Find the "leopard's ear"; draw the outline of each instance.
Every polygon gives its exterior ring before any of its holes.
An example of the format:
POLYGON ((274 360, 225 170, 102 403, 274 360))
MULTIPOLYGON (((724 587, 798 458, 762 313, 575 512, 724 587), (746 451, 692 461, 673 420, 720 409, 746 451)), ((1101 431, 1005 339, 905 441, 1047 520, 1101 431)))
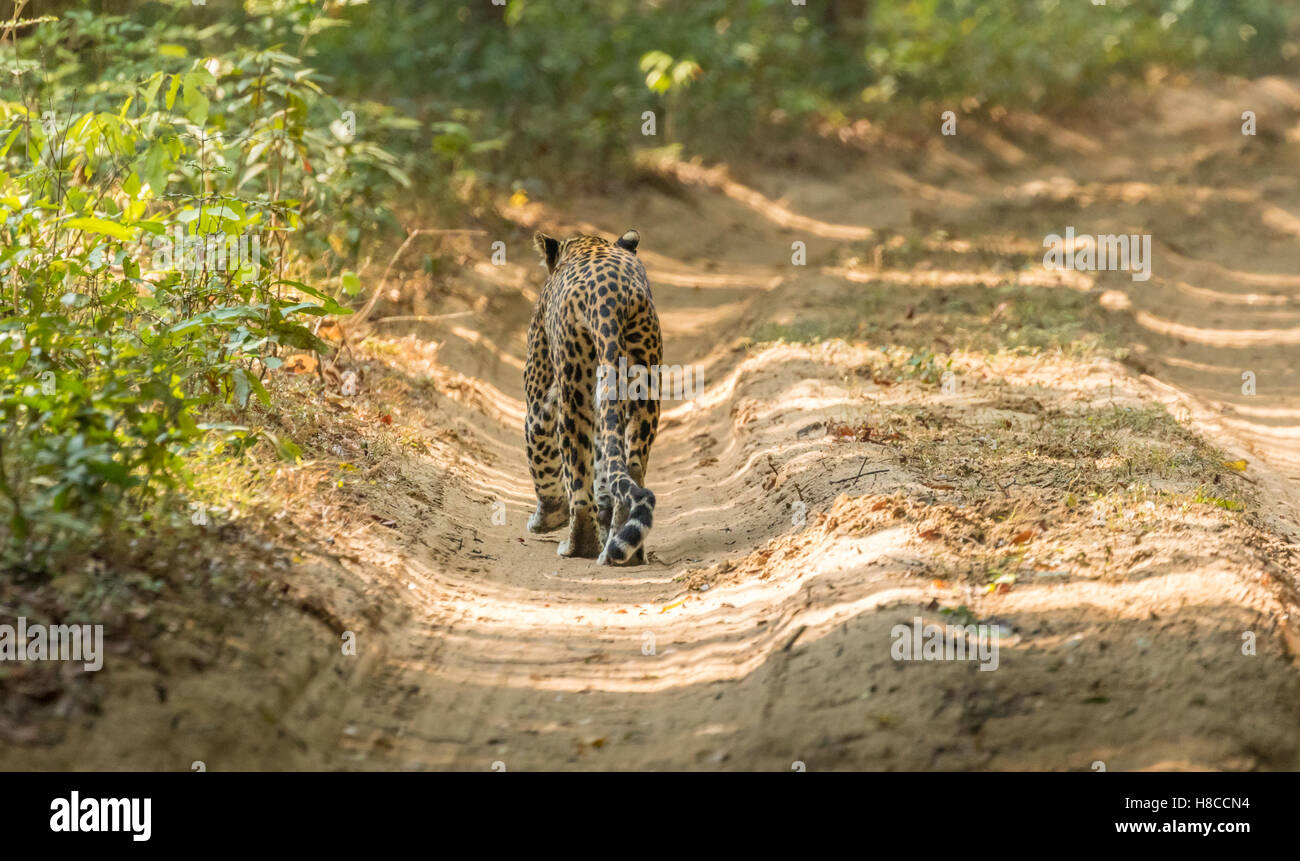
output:
POLYGON ((539 231, 533 237, 534 246, 545 261, 548 272, 553 272, 559 257, 560 245, 559 241, 539 231))
POLYGON ((616 245, 635 254, 640 240, 640 236, 638 231, 634 229, 628 229, 615 244, 616 245))

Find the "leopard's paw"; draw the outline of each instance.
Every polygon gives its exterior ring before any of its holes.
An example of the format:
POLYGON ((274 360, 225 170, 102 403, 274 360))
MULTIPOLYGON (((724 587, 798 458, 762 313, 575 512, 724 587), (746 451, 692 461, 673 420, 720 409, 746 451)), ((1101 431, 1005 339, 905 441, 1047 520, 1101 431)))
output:
POLYGON ((539 500, 536 510, 528 522, 528 531, 532 533, 545 533, 555 531, 568 523, 568 514, 567 507, 561 502, 550 504, 539 500))

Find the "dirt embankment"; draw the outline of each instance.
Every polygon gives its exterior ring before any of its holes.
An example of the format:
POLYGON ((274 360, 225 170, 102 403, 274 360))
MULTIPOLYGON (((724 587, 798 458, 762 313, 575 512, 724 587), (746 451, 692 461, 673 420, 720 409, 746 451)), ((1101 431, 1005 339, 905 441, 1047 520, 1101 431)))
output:
POLYGON ((196 626, 159 629, 153 665, 123 659, 102 673, 96 713, 26 710, 59 729, 5 749, 5 766, 51 768, 282 768, 523 770, 549 768, 872 769, 1297 768, 1296 500, 1300 283, 1294 279, 1300 187, 1293 160, 1300 93, 1290 82, 1264 81, 1209 90, 1172 88, 1130 120, 1098 115, 1059 125, 1030 117, 962 118, 952 139, 927 128, 905 136, 861 125, 730 171, 659 161, 655 179, 616 197, 508 208, 510 264, 493 267, 475 236, 434 239, 443 274, 410 272, 392 285, 377 314, 458 316, 385 322, 355 352, 362 393, 322 399, 315 375, 293 377, 278 422, 304 445, 303 466, 266 465, 237 527, 247 554, 261 545, 273 596, 196 612, 196 626), (665 330, 668 364, 697 363, 706 381, 700 398, 668 404, 648 483, 659 498, 649 566, 616 570, 554 556, 558 538, 525 533, 533 498, 521 450, 523 336, 540 277, 527 241, 532 226, 613 234, 636 225, 665 330), (1047 272, 1041 265, 1043 237, 1072 225, 1079 234, 1151 233, 1155 250, 1149 282, 1118 272, 1047 272), (984 672, 977 661, 895 661, 894 627, 923 623, 1001 625, 997 669, 984 672), (1261 134, 1241 136, 1239 114, 1256 110, 1261 134), (792 263, 793 242, 804 243, 806 266, 792 263))

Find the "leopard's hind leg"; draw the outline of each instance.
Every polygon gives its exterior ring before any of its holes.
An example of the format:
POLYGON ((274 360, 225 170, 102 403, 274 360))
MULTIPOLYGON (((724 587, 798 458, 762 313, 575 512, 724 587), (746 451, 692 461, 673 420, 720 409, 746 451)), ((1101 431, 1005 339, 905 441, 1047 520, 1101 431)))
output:
MULTIPOLYGON (((625 436, 629 476, 638 486, 645 487, 645 480, 651 448, 655 440, 661 411, 661 398, 674 396, 675 392, 662 390, 666 382, 661 379, 656 391, 650 392, 650 397, 630 401, 626 406, 625 436)), ((662 361, 662 348, 658 325, 647 328, 629 349, 630 363, 648 368, 660 366, 662 361)), ((643 543, 634 553, 630 561, 635 564, 646 564, 646 549, 643 543)), ((627 518, 628 511, 616 512, 615 519, 620 527, 627 518)))
POLYGON ((595 464, 595 487, 596 521, 599 542, 603 547, 607 540, 611 526, 614 502, 609 486, 608 474, 603 454, 603 447, 597 444, 594 448, 595 464))
POLYGON ((538 500, 536 509, 528 522, 528 531, 535 533, 551 532, 564 526, 569 520, 567 497, 562 479, 562 464, 557 437, 556 414, 559 391, 554 384, 550 358, 546 353, 544 334, 530 332, 530 349, 525 374, 525 391, 527 407, 525 434, 528 461, 538 500))
MULTIPOLYGON (((593 453, 593 423, 594 362, 569 362, 576 372, 572 378, 561 379, 557 417, 564 482, 569 501, 569 536, 560 544, 557 553, 562 556, 597 557, 602 547, 598 542, 594 500, 595 468, 593 453)), ((589 343, 577 338, 565 345, 564 353, 571 358, 589 355, 593 349, 589 343)))

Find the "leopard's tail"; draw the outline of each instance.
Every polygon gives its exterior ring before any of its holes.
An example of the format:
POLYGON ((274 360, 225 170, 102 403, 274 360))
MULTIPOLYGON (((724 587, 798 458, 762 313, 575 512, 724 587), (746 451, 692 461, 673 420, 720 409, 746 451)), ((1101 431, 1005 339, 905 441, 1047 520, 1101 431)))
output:
POLYGON ((627 520, 617 532, 611 532, 597 561, 601 564, 624 564, 641 548, 652 526, 656 500, 653 492, 636 484, 628 472, 624 440, 624 424, 617 382, 614 377, 619 349, 613 337, 598 338, 598 351, 605 361, 598 371, 596 398, 597 420, 600 424, 599 443, 603 453, 608 488, 617 506, 629 511, 627 520))

